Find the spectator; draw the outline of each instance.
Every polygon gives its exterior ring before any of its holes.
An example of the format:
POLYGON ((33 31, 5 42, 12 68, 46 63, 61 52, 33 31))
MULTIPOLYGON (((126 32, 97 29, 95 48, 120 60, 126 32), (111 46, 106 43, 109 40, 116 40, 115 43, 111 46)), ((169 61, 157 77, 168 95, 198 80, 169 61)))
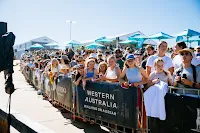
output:
POLYGON ((155 71, 151 72, 150 76, 149 77, 149 83, 147 84, 147 88, 148 88, 153 85, 159 82, 160 81, 162 81, 170 85, 172 85, 172 77, 169 71, 165 71, 164 68, 164 63, 163 59, 159 58, 157 58, 154 63, 155 71))
POLYGON ((82 64, 84 67, 84 63, 85 61, 83 57, 83 56, 79 56, 76 62, 79 64, 82 64))
POLYGON ((68 57, 70 60, 71 61, 74 55, 74 53, 72 49, 70 48, 68 52, 68 57))
POLYGON ((104 58, 106 59, 104 59, 107 63, 107 59, 110 55, 110 52, 108 51, 105 52, 105 57, 104 58))
POLYGON ((130 55, 127 55, 124 67, 121 75, 120 76, 120 82, 124 84, 126 88, 127 87, 128 89, 129 84, 134 84, 135 88, 136 87, 144 88, 144 84, 148 83, 148 76, 143 68, 141 67, 136 66, 135 59, 134 55, 132 54, 128 54, 130 55), (127 81, 124 80, 125 75, 127 77, 127 81))
POLYGON ((121 58, 122 56, 122 52, 119 48, 115 50, 115 57, 117 61, 117 63, 120 69, 122 70, 123 68, 124 62, 121 58))
POLYGON ((64 55, 62 55, 61 58, 61 65, 65 65, 65 66, 69 67, 70 60, 69 60, 68 56, 64 55))
POLYGON ((101 80, 101 77, 105 75, 107 70, 107 63, 105 62, 101 62, 98 67, 97 74, 97 79, 95 80, 101 80))
POLYGON ((78 64, 76 67, 77 71, 76 70, 75 81, 75 85, 78 86, 81 84, 82 84, 82 80, 84 77, 84 66, 82 64, 78 64))
POLYGON ((94 68, 95 64, 95 60, 93 59, 88 59, 86 62, 86 67, 84 72, 85 72, 84 80, 90 80, 96 76, 97 72, 98 71, 94 68))
POLYGON ((134 54, 136 66, 141 66, 141 64, 143 57, 143 52, 140 50, 135 51, 135 54, 134 54))
MULTIPOLYGON (((191 64, 192 58, 193 60, 194 55, 193 51, 190 49, 186 48, 178 51, 181 57, 182 62, 182 66, 177 69, 176 68, 175 75, 175 79, 174 86, 176 86, 182 88, 188 87, 191 88, 196 88, 200 89, 200 68, 199 66, 195 66, 191 64)), ((185 90, 185 93, 190 94, 199 94, 195 91, 185 90)), ((181 90, 176 91, 179 93, 180 93, 184 92, 181 90)))
POLYGON ((197 47, 196 48, 196 57, 200 62, 200 46, 199 46, 197 47))
POLYGON ((118 67, 116 63, 116 59, 114 55, 110 55, 112 56, 109 56, 107 60, 109 67, 107 69, 105 76, 102 76, 102 80, 110 82, 119 82, 119 79, 121 72, 120 68, 118 67))
POLYGON ((70 73, 68 72, 70 72, 68 67, 65 65, 63 65, 60 71, 60 73, 62 73, 64 77, 69 77, 70 75, 70 73))
MULTIPOLYGON (((173 58, 173 62, 174 68, 175 70, 180 67, 181 67, 181 62, 182 64, 181 59, 181 55, 177 53, 179 53, 179 51, 185 48, 187 48, 187 44, 186 46, 185 42, 177 42, 174 49, 174 53, 178 54, 177 55, 173 58)), ((194 57, 193 56, 192 61, 191 63, 195 66, 200 65, 200 61, 199 61, 194 57)))
POLYGON ((98 64, 104 61, 102 58, 103 54, 102 56, 102 53, 98 53, 97 57, 98 56, 97 62, 98 64))
POLYGON ((91 53, 89 57, 87 58, 92 59, 95 61, 95 67, 94 65, 95 69, 98 69, 98 65, 97 58, 95 53, 91 53))
POLYGON ((154 55, 155 51, 153 46, 151 45, 147 45, 146 48, 147 58, 142 61, 141 65, 146 71, 146 67, 147 59, 152 55, 154 55))
POLYGON ((154 61, 158 58, 162 58, 165 63, 164 64, 164 70, 166 71, 170 71, 171 75, 172 73, 173 75, 174 69, 171 58, 165 55, 167 51, 167 44, 168 46, 167 42, 163 41, 158 45, 158 53, 149 57, 147 60, 146 68, 147 68, 146 70, 148 75, 155 70, 154 67, 154 61))

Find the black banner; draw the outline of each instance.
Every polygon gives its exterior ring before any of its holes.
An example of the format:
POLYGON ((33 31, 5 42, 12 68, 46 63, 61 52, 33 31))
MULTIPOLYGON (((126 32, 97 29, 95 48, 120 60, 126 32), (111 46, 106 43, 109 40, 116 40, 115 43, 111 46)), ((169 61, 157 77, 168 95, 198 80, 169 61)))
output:
POLYGON ((165 98, 166 108, 166 120, 164 125, 166 126, 165 128, 171 132, 176 132, 180 133, 187 132, 187 133, 191 132, 191 129, 196 129, 197 123, 196 124, 197 116, 197 109, 200 108, 200 98, 197 96, 188 96, 184 95, 170 94, 168 93, 165 98))
MULTIPOLYGON (((197 122, 198 120, 198 115, 197 110, 200 109, 200 98, 197 96, 190 96, 175 94, 167 93, 165 97, 166 115, 166 120, 164 121, 162 121, 157 118, 151 118, 150 121, 150 130, 154 133, 161 133, 159 132, 166 133, 193 133, 192 129, 196 129, 199 122, 197 122)), ((200 113, 199 116, 200 118, 200 113)))
POLYGON ((65 78, 61 76, 59 77, 58 78, 55 83, 57 85, 53 85, 53 89, 55 90, 55 100, 65 105, 69 108, 72 108, 72 99, 73 95, 72 90, 72 83, 71 78, 65 78))
POLYGON ((102 82, 87 82, 85 89, 85 90, 80 86, 77 87, 78 95, 79 109, 81 113, 81 114, 101 120, 102 120, 120 125, 132 128, 136 128, 137 126, 137 88, 124 89, 118 84, 113 84, 102 82))

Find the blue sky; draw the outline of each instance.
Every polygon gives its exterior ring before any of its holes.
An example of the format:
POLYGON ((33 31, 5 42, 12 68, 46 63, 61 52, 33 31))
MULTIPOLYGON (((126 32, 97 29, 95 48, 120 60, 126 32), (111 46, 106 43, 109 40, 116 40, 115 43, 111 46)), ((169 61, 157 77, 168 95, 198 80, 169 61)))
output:
MULTIPOLYGON (((137 31, 140 31, 147 35, 156 33, 162 31, 172 35, 180 32, 187 28, 190 28, 200 32, 200 0, 31 0, 0 0, 0 21, 4 21, 8 22, 8 29, 16 34, 16 44, 22 43, 35 38, 43 36, 47 36, 57 41, 61 44, 69 40, 69 24, 64 21, 67 20, 74 20, 78 23, 72 25, 72 39, 79 41, 94 39, 103 36, 109 36, 137 31)), ((176 42, 171 40, 168 42, 172 44, 176 42)))

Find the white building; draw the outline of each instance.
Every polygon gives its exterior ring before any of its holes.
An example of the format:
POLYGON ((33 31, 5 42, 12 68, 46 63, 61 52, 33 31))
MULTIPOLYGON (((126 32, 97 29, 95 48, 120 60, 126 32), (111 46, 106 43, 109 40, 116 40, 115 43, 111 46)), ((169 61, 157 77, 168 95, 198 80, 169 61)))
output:
POLYGON ((27 42, 21 44, 15 45, 14 46, 14 51, 16 59, 19 59, 21 56, 25 51, 26 50, 30 49, 31 45, 38 44, 45 46, 44 45, 44 44, 48 44, 50 43, 57 42, 45 36, 42 37, 38 37, 40 38, 33 39, 27 42))

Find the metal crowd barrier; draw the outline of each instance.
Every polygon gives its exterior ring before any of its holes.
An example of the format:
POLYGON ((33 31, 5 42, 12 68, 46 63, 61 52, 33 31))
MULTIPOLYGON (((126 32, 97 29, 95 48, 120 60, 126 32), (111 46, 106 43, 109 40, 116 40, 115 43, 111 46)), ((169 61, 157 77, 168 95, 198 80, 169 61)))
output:
MULTIPOLYGON (((134 92, 130 93, 130 92, 125 93, 126 89, 120 89, 120 85, 96 82, 87 83, 85 93, 80 91, 84 90, 83 89, 74 85, 71 78, 66 78, 60 77, 52 84, 50 84, 49 79, 46 77, 42 83, 35 78, 35 72, 31 70, 25 71, 29 69, 24 68, 22 72, 28 81, 32 82, 35 87, 43 90, 44 94, 49 98, 56 102, 62 107, 68 111, 72 113, 74 119, 76 118, 80 118, 82 119, 86 117, 89 121, 115 130, 122 133, 127 132, 132 132, 130 133, 138 132, 142 132, 149 133, 149 126, 148 117, 144 114, 143 93, 144 93, 142 89, 140 89, 142 98, 142 104, 140 112, 136 104, 131 106, 135 106, 136 111, 134 114, 130 113, 130 108, 126 105, 129 105, 119 98, 122 97, 125 99, 129 97, 121 94, 131 94, 132 97, 137 97, 136 93, 139 92, 134 92), (103 105, 96 105, 95 107, 93 103, 97 102, 101 104, 103 100, 110 106, 113 106, 111 102, 117 102, 115 103, 121 107, 114 110, 109 110, 109 107, 102 108, 103 105), (126 117, 131 117, 135 118, 135 121, 132 121, 132 125, 130 125, 131 121, 127 122, 125 121, 120 123, 122 117, 129 119, 126 117), (112 100, 112 99, 103 99, 108 95, 116 96, 117 99, 112 100), (86 106, 85 102, 80 104, 80 100, 91 101, 86 106), (99 95, 105 93, 103 97, 98 98, 94 95, 99 95), (108 117, 113 114, 114 111, 117 115, 117 116, 113 117, 108 117), (91 98, 96 98, 92 102, 91 98), (118 116, 120 114, 121 116, 118 120, 118 116), (88 95, 89 90, 91 94, 88 95), (110 102, 110 105, 107 103, 110 102), (86 99, 87 96, 87 100, 86 99)), ((184 95, 185 90, 190 90, 197 91, 200 97, 200 90, 196 89, 188 88, 180 88, 169 86, 169 90, 168 94, 172 94, 177 93, 173 90, 182 90, 184 95)), ((138 89, 132 88, 131 90, 136 90, 138 89)), ((134 99, 133 102, 137 102, 134 99)))
MULTIPOLYGON (((106 114, 101 114, 98 118, 94 118, 96 117, 90 115, 91 111, 86 115, 82 112, 80 112, 79 103, 79 97, 78 90, 77 88, 75 93, 74 88, 75 87, 71 79, 72 78, 66 78, 60 77, 53 83, 55 84, 50 84, 48 77, 43 80, 45 81, 41 83, 36 77, 35 79, 35 71, 28 69, 24 68, 22 72, 29 83, 32 83, 33 86, 39 89, 43 90, 45 96, 51 99, 52 99, 52 101, 56 102, 62 107, 68 111, 71 112, 74 117, 72 118, 79 118, 83 119, 83 116, 87 117, 89 122, 90 121, 94 121, 94 123, 116 130, 119 132, 129 132, 133 133, 137 131, 139 131, 144 132, 144 131, 148 132, 147 127, 148 129, 148 126, 144 128, 143 125, 144 125, 143 116, 143 105, 142 108, 142 112, 139 113, 139 109, 137 108, 135 104, 135 116, 136 126, 130 127, 132 126, 125 126, 127 125, 122 123, 118 124, 115 124, 118 122, 101 119, 101 115, 103 118, 106 114), (41 84, 42 88, 40 88, 39 84, 41 84), (138 126, 138 121, 140 124, 140 126, 138 126), (139 116, 140 114, 140 118, 139 120, 139 116)), ((130 116, 132 114, 126 108, 128 108, 129 107, 125 107, 123 111, 124 118, 128 112, 130 116)), ((104 84, 104 88, 105 88, 105 84, 109 87, 109 86, 113 86, 106 83, 102 83, 100 84, 104 84)), ((106 113, 112 113, 108 111, 110 110, 105 110, 106 113)), ((116 85, 120 88, 120 84, 116 85)), ((92 89, 98 89, 96 88, 89 88, 92 89)), ((121 93, 123 90, 125 89, 121 89, 121 93)), ((82 110, 86 110, 83 107, 82 110)), ((94 84, 92 83, 87 83, 90 84, 94 84)), ((101 92, 101 89, 98 90, 101 92)), ((126 105, 122 105, 120 106, 124 106, 126 105)), ((109 99, 108 101, 105 102, 109 102, 109 99)), ((106 93, 109 94, 109 93, 110 92, 106 93)), ((115 90, 117 89, 112 89, 115 90)), ((131 89, 134 90, 136 89, 131 89)))

